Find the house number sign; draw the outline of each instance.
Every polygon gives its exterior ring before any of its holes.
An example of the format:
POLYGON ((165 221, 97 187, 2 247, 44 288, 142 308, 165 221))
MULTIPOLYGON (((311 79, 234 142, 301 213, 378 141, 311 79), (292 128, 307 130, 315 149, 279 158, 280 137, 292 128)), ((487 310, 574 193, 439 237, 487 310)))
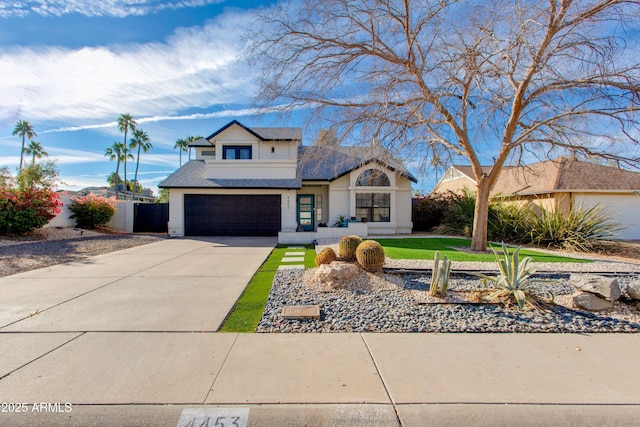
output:
POLYGON ((183 410, 178 422, 177 427, 246 427, 248 422, 249 408, 191 408, 183 410))

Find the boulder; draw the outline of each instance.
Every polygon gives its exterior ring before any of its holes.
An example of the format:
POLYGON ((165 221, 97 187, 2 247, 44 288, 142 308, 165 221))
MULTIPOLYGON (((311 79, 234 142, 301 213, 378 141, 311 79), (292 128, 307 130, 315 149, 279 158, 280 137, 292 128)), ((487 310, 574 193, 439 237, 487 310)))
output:
POLYGON ((335 261, 330 264, 324 264, 318 267, 313 274, 312 279, 332 289, 339 288, 342 282, 346 281, 360 274, 360 269, 355 264, 339 261, 335 261))
POLYGON ((640 280, 636 280, 636 281, 630 283, 627 288, 627 293, 629 297, 635 300, 640 300, 640 280))
POLYGON ((578 307, 588 311, 600 311, 607 310, 613 308, 613 304, 605 299, 599 297, 592 293, 586 292, 577 292, 572 295, 572 299, 575 305, 578 307))
POLYGON ((358 267, 354 264, 339 261, 335 261, 330 264, 331 270, 331 276, 338 280, 347 280, 359 274, 360 272, 358 267))
POLYGON ((570 283, 579 291, 595 294, 609 301, 615 301, 619 299, 621 295, 619 284, 617 278, 612 278, 590 274, 572 274, 570 278, 570 283))

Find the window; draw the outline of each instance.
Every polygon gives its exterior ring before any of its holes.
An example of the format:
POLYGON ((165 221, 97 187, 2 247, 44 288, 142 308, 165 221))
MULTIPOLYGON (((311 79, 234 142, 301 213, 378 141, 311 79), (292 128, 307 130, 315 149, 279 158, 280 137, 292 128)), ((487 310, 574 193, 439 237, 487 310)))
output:
POLYGON ((368 169, 363 172, 358 178, 356 184, 358 186, 390 186, 390 182, 389 179, 385 173, 379 170, 375 169, 368 169))
POLYGON ((243 160, 252 158, 252 146, 224 146, 223 151, 223 159, 241 159, 243 160))
POLYGON ((369 222, 390 222, 390 193, 356 193, 356 217, 359 221, 365 219, 369 222))
POLYGON ((215 150, 203 150, 201 153, 202 156, 211 156, 215 157, 215 150))

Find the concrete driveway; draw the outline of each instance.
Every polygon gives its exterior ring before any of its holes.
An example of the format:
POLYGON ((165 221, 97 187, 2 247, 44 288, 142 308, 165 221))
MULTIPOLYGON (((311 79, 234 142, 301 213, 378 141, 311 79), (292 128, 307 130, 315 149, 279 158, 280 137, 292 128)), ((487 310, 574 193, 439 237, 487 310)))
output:
POLYGON ((63 264, 10 276, 0 279, 0 332, 70 332, 115 331, 191 332, 216 331, 254 273, 266 258, 276 243, 276 238, 223 237, 219 238, 173 239, 88 258, 82 261, 63 264))

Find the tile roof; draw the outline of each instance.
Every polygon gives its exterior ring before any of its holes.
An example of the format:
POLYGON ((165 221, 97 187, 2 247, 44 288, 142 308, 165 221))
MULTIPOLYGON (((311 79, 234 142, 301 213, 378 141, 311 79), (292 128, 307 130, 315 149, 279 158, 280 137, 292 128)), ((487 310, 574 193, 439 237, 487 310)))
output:
POLYGON ((302 185, 302 179, 205 179, 205 172, 206 169, 204 160, 190 160, 159 184, 159 188, 229 188, 282 189, 299 189, 302 185))
POLYGON ((417 179, 409 172, 385 150, 381 149, 376 152, 368 148, 358 147, 336 147, 314 146, 302 146, 298 148, 298 163, 297 176, 304 180, 325 180, 329 181, 334 180, 343 176, 355 169, 372 162, 376 162, 398 173, 416 183, 417 179))
MULTIPOLYGON (((525 166, 503 168, 494 188, 492 194, 513 195, 539 194, 563 191, 592 190, 640 190, 640 173, 603 165, 566 158, 560 158, 540 162, 525 166)), ((456 169, 475 180, 470 166, 455 166, 456 169)), ((491 167, 484 167, 487 173, 491 171, 491 167)))

